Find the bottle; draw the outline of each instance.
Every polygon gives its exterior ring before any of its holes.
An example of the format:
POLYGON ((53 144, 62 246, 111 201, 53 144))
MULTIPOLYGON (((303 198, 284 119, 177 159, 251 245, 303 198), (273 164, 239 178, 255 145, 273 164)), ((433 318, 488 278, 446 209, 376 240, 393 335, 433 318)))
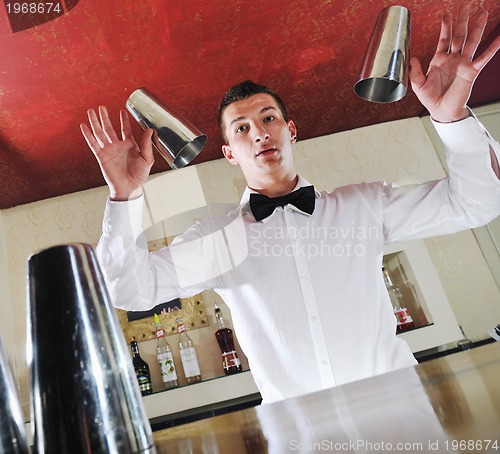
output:
POLYGON ((138 345, 136 341, 135 337, 131 337, 131 341, 130 343, 133 359, 133 364, 139 385, 140 391, 143 396, 148 395, 152 393, 152 386, 150 372, 148 364, 142 359, 139 353, 138 345))
POLYGON ((155 312, 154 319, 156 329, 157 345, 156 352, 162 378, 165 388, 168 389, 173 388, 178 386, 178 380, 171 348, 166 339, 160 321, 159 317, 155 312))
POLYGON ((429 322, 422 306, 421 306, 419 298, 415 287, 408 277, 404 267, 399 261, 399 270, 402 280, 402 287, 401 291, 402 291, 406 306, 409 309, 416 327, 420 327, 425 326, 429 324, 429 322))
POLYGON ((464 330, 460 324, 459 327, 462 334, 463 338, 457 342, 457 346, 462 350, 468 350, 472 348, 473 346, 473 342, 469 339, 467 337, 464 330))
POLYGON ((215 313, 218 325, 218 329, 215 334, 222 353, 222 362, 225 374, 228 375, 236 373, 242 370, 240 359, 238 357, 234 347, 233 333, 231 329, 225 327, 221 310, 216 304, 215 307, 215 313))
POLYGON ((176 318, 178 326, 179 338, 178 342, 182 365, 187 382, 189 384, 201 381, 201 374, 197 358, 195 349, 193 346, 192 342, 187 333, 181 317, 176 318))
POLYGON ((385 284, 388 291, 397 321, 396 333, 400 333, 406 331, 415 327, 413 320, 409 312, 404 303, 402 294, 399 288, 395 285, 393 283, 388 271, 385 267, 382 267, 383 275, 385 284))

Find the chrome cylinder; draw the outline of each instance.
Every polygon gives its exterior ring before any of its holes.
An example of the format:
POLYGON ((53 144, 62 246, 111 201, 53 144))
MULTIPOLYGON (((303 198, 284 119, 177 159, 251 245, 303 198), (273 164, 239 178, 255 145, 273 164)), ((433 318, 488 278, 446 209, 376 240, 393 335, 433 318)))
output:
POLYGON ((152 431, 144 409, 130 354, 114 308, 111 303, 93 249, 82 243, 51 247, 32 256, 28 264, 28 345, 32 351, 29 359, 31 393, 30 398, 34 453, 155 453, 152 431))
POLYGON ((190 163, 199 153, 206 143, 207 137, 188 121, 182 117, 171 108, 164 104, 145 88, 139 88, 132 93, 126 103, 126 108, 144 130, 151 128, 157 132, 153 136, 153 145, 156 150, 167 162, 172 169, 179 169, 190 163))
POLYGON ((358 81, 355 85, 354 89, 357 95, 368 101, 379 103, 388 103, 397 101, 403 98, 406 94, 408 82, 408 72, 410 53, 410 30, 411 14, 404 6, 391 6, 385 8, 380 12, 365 54, 358 81))
POLYGON ((24 425, 24 421, 13 379, 8 363, 7 357, 0 338, 0 453, 5 454, 27 454, 29 452, 24 425))

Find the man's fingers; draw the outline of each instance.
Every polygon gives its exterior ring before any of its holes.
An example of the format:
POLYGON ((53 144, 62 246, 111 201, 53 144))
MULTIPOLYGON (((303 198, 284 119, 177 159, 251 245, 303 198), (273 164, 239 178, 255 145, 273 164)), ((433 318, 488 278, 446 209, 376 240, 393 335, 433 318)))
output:
POLYGON ((472 60, 479 44, 482 38, 487 22, 488 17, 488 13, 485 9, 479 13, 479 14, 475 24, 464 46, 462 53, 464 56, 472 60))
POLYGON ((107 142, 107 138, 102 129, 98 118, 94 110, 95 109, 88 109, 87 113, 90 125, 94 136, 101 148, 107 142))
POLYGON ((411 82, 413 86, 419 87, 424 84, 426 78, 422 70, 420 62, 417 57, 410 57, 410 67, 409 74, 411 82))
POLYGON ((465 42, 466 42, 468 30, 469 12, 469 5, 462 5, 460 8, 457 22, 454 28, 453 33, 450 50, 453 53, 460 53, 463 51, 465 42))
POLYGON ((134 139, 130 122, 128 115, 126 111, 122 109, 121 111, 120 109, 120 122, 121 128, 122 140, 129 139, 134 139))
POLYGON ((146 162, 151 165, 154 163, 153 149, 152 144, 152 136, 155 130, 151 129, 147 129, 143 134, 140 141, 140 147, 141 155, 146 162))
POLYGON ((102 129, 109 143, 113 142, 118 140, 117 136, 113 127, 107 110, 105 106, 100 106, 98 108, 102 126, 102 129))
POLYGON ((452 33, 452 17, 450 13, 446 13, 443 17, 439 39, 438 44, 436 49, 436 53, 444 52, 448 52, 450 48, 452 33))
POLYGON ((500 36, 497 36, 495 39, 482 54, 473 61, 473 66, 475 70, 479 73, 486 65, 489 61, 496 53, 500 48, 500 36))
POLYGON ((80 126, 81 131, 89 147, 95 155, 97 154, 100 149, 100 145, 96 140, 93 133, 92 132, 86 124, 82 123, 80 126))

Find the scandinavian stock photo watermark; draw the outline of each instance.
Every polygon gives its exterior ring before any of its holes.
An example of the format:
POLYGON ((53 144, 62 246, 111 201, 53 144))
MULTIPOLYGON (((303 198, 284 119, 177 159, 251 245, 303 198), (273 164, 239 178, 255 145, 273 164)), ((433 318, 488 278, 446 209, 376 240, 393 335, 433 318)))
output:
MULTIPOLYGON (((171 243, 169 250, 169 259, 181 287, 193 286, 225 274, 248 260, 275 259, 294 257, 308 260, 321 259, 360 258, 365 256, 371 243, 380 243, 383 234, 380 226, 366 226, 353 223, 344 225, 321 225, 314 222, 305 222, 300 225, 279 225, 264 223, 247 222, 237 209, 227 215, 215 217, 208 221, 200 221, 194 230, 187 225, 177 226, 177 232, 188 229, 171 243)), ((177 236, 165 234, 167 226, 175 225, 176 218, 164 219, 152 226, 150 230, 165 236, 177 236)), ((146 239, 140 234, 132 212, 130 221, 139 247, 147 249, 151 236, 146 239)), ((200 213, 196 210, 188 211, 182 214, 188 219, 197 218, 200 213)), ((206 211, 218 212, 217 206, 209 206, 206 211)))
POLYGON ((248 252, 251 257, 284 257, 300 256, 309 259, 320 257, 329 257, 333 258, 346 257, 363 257, 366 253, 366 242, 380 238, 380 228, 351 225, 347 226, 319 226, 312 222, 300 227, 288 227, 264 226, 257 224, 250 225, 248 231, 248 252))
POLYGON ((325 439, 320 441, 310 442, 302 442, 298 440, 290 440, 288 447, 289 451, 298 452, 318 452, 322 451, 339 452, 351 452, 374 453, 382 452, 403 453, 410 453, 449 452, 493 452, 498 452, 500 445, 500 440, 457 440, 453 439, 445 440, 432 440, 409 442, 398 442, 359 440, 353 440, 341 442, 337 442, 332 440, 325 439))

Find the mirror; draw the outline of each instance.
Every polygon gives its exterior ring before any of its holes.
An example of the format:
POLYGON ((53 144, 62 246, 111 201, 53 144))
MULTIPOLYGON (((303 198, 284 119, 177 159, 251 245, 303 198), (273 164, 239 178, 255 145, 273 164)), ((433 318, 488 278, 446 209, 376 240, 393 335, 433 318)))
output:
POLYGON ((121 326, 127 341, 133 336, 139 342, 155 339, 156 335, 155 326, 153 317, 156 309, 160 319, 164 331, 167 336, 178 332, 177 327, 176 319, 180 314, 187 330, 201 328, 209 325, 202 294, 199 294, 192 297, 179 299, 172 302, 164 303, 151 310, 146 312, 148 316, 142 317, 131 321, 128 316, 130 312, 118 309, 116 309, 121 326), (161 311, 162 307, 171 305, 173 302, 174 306, 178 304, 182 307, 169 311, 161 311))
MULTIPOLYGON (((127 341, 132 337, 136 338, 137 342, 151 340, 156 338, 156 333, 154 321, 154 313, 157 313, 159 317, 166 336, 177 333, 178 332, 176 318, 181 316, 187 330, 201 328, 209 325, 202 294, 201 293, 188 298, 180 298, 160 304, 148 311, 143 311, 135 312, 116 309, 121 326, 127 341)), ((148 250, 152 252, 170 244, 176 236, 170 236, 148 241, 148 250)))

